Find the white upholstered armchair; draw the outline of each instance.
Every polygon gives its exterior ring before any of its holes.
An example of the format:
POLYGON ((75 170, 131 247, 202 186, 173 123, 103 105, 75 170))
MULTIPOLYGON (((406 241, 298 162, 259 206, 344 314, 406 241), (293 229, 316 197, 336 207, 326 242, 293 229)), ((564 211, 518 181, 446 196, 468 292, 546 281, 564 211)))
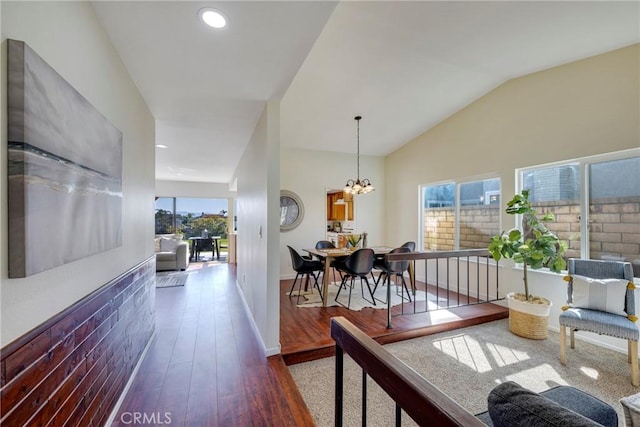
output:
POLYGON ((573 259, 568 259, 568 304, 564 308, 559 318, 560 330, 560 358, 562 364, 566 364, 566 328, 570 331, 571 349, 575 348, 574 331, 585 331, 620 338, 628 341, 628 360, 631 365, 632 383, 635 387, 640 384, 638 376, 638 350, 639 330, 636 324, 635 301, 632 264, 627 262, 573 259))

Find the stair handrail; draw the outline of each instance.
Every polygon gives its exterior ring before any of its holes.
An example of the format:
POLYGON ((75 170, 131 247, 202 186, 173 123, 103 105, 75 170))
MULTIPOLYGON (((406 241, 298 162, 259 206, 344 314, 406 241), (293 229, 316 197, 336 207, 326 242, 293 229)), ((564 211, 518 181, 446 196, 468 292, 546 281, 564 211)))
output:
MULTIPOLYGON (((419 425, 479 427, 484 425, 481 421, 406 364, 387 351, 384 347, 368 336, 344 317, 332 317, 331 322, 331 336, 336 343, 335 426, 341 427, 343 415, 343 357, 345 352, 362 368, 364 380, 368 374, 396 403, 396 426, 400 421, 400 407, 419 425)), ((366 423, 366 411, 363 411, 363 424, 366 423)))

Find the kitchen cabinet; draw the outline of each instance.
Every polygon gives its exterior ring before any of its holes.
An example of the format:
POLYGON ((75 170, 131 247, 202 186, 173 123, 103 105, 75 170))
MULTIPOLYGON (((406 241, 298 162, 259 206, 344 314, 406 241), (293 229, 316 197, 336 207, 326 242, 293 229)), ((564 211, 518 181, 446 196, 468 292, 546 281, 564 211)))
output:
POLYGON ((327 193, 327 220, 332 221, 353 221, 354 219, 353 195, 342 192, 327 193), (340 199, 344 200, 345 204, 335 204, 340 199))

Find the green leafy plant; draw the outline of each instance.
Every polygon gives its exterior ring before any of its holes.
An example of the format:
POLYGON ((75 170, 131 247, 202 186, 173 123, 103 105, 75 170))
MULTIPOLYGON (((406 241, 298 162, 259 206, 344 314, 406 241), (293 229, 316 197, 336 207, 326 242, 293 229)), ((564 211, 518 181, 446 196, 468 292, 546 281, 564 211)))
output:
POLYGON ((361 239, 361 235, 359 234, 352 234, 347 237, 347 240, 351 247, 356 247, 360 241, 361 239))
POLYGON ((535 270, 546 266, 552 271, 557 273, 566 268, 566 262, 563 256, 568 248, 567 242, 561 240, 545 226, 545 222, 555 221, 555 216, 551 213, 540 214, 531 207, 528 190, 524 190, 519 194, 515 195, 513 199, 507 203, 506 213, 512 215, 522 215, 522 230, 515 228, 492 237, 488 249, 494 259, 498 261, 502 258, 512 259, 517 263, 524 264, 523 280, 524 284, 524 295, 527 300, 531 299, 529 292, 527 273, 527 266, 535 270))

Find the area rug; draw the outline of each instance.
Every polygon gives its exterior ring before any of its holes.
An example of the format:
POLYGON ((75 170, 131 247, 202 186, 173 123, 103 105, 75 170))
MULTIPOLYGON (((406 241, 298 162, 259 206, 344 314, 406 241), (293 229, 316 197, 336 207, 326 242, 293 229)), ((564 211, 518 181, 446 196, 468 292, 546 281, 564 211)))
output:
MULTIPOLYGON (((360 311, 364 308, 382 309, 386 309, 387 287, 380 285, 375 291, 374 296, 375 306, 371 301, 371 297, 365 283, 363 281, 364 291, 364 299, 359 281, 356 281, 351 294, 351 302, 349 303, 349 288, 343 289, 338 299, 339 303, 335 300, 339 287, 339 282, 332 282, 329 286, 329 291, 327 299, 327 307, 336 306, 349 306, 349 310, 360 311)), ((302 291, 298 307, 322 307, 322 300, 317 289, 306 291, 302 291)), ((391 284, 391 306, 395 306, 403 303, 409 302, 407 292, 404 292, 404 301, 399 286, 398 289, 392 281, 391 284)), ((435 296, 417 289, 415 297, 412 293, 411 300, 416 299, 424 304, 424 301, 428 299, 429 309, 436 309, 436 300, 435 296)), ((293 291, 292 296, 298 295, 298 291, 293 291)), ((373 291, 374 283, 370 282, 373 291)))
POLYGON ((178 271, 164 271, 160 272, 156 272, 156 288, 176 287, 185 285, 188 278, 188 272, 178 271))
MULTIPOLYGON (((486 410, 488 393, 498 384, 510 380, 537 392, 559 385, 572 385, 603 400, 617 409, 620 425, 623 425, 624 416, 618 399, 640 392, 630 381, 630 367, 624 354, 577 340, 575 349, 567 349, 567 366, 559 363, 559 334, 551 331, 547 340, 529 340, 510 334, 507 319, 481 325, 390 344, 384 347, 473 414, 486 410)), ((332 426, 334 422, 334 357, 288 366, 318 426, 332 426)), ((361 370, 350 358, 345 356, 344 417, 345 425, 360 425, 361 399, 361 370)), ((394 403, 371 379, 367 384, 368 426, 383 426, 394 425, 394 403)), ((403 425, 416 425, 407 415, 403 414, 403 425)))

